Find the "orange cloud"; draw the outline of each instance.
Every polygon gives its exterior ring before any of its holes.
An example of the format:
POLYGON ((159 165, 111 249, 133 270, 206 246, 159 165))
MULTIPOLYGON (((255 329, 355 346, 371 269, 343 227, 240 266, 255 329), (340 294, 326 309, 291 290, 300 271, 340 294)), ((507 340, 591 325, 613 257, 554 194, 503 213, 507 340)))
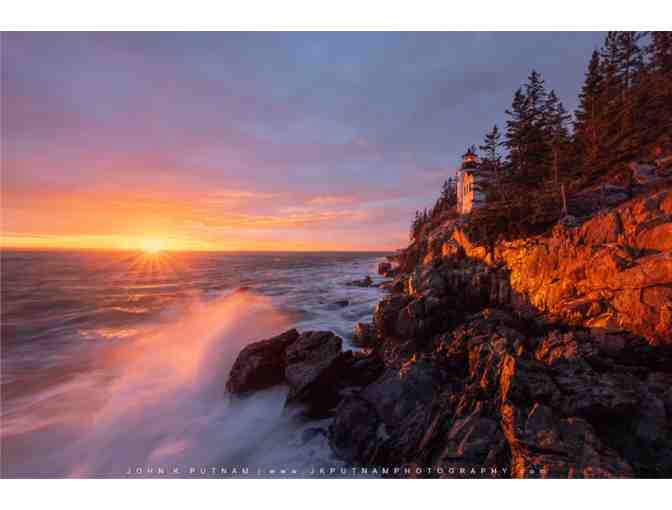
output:
POLYGON ((307 204, 322 206, 329 206, 350 204, 356 201, 354 196, 340 195, 319 195, 309 200, 307 204))
MULTIPOLYGON (((328 234, 329 230, 346 230, 369 220, 370 212, 354 208, 281 205, 291 202, 291 198, 272 193, 238 190, 225 190, 203 194, 165 191, 116 193, 98 192, 67 193, 63 192, 24 193, 4 193, 2 243, 4 248, 49 248, 140 249, 148 238, 159 239, 166 250, 317 250, 366 249, 355 234, 328 234)), ((319 197, 322 204, 333 202, 319 197)))

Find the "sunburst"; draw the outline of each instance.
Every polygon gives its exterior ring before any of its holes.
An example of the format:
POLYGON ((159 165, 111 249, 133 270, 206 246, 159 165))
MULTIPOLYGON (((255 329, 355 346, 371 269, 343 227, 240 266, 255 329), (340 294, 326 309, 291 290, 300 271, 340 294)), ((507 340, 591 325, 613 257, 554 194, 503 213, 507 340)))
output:
POLYGON ((147 238, 142 241, 141 246, 142 251, 147 254, 157 254, 161 252, 164 248, 164 244, 162 240, 157 238, 147 238))

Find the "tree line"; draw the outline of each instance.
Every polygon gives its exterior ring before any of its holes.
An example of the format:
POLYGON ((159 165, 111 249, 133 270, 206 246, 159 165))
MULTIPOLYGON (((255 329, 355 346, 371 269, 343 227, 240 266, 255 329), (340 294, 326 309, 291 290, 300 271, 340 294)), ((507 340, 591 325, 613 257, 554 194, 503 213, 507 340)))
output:
MULTIPOLYGON (((556 91, 548 86, 540 72, 532 70, 525 83, 514 92, 511 106, 506 110, 503 130, 496 124, 487 132, 479 149, 482 169, 493 172, 497 182, 488 191, 489 202, 505 201, 513 197, 543 197, 542 189, 559 189, 561 184, 572 190, 580 190, 610 176, 627 173, 627 162, 643 159, 651 159, 655 149, 672 150, 672 32, 613 32, 608 33, 601 47, 593 52, 589 61, 576 109, 571 116, 560 100, 556 91)), ((417 212, 411 227, 411 238, 416 240, 421 231, 456 208, 455 181, 446 181, 437 201, 429 211, 417 212)))

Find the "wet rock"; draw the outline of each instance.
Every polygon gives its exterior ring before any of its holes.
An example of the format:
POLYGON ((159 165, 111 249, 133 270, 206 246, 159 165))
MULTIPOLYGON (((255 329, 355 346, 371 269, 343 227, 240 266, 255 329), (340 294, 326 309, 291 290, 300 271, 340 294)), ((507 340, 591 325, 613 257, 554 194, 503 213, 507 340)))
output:
POLYGON ((359 353, 341 352, 341 340, 330 332, 306 333, 286 347, 285 378, 291 386, 287 404, 301 404, 309 416, 334 416, 328 432, 329 442, 336 455, 351 463, 374 465, 469 467, 474 465, 507 467, 496 476, 533 477, 584 477, 663 476, 672 470, 672 266, 667 238, 672 212, 672 189, 636 198, 610 210, 604 193, 597 195, 599 213, 573 225, 556 226, 550 235, 499 243, 487 249, 469 237, 458 221, 414 243, 395 258, 402 272, 395 280, 398 291, 382 299, 374 309, 373 325, 357 324, 353 342, 373 348, 359 353))
POLYGON ((392 264, 389 262, 380 262, 378 266, 378 273, 380 276, 384 276, 386 277, 391 276, 392 270, 392 264))
POLYGON ((367 400, 359 397, 353 396, 342 401, 336 410, 334 420, 330 426, 328 435, 330 447, 338 457, 349 462, 359 462, 365 459, 370 459, 375 457, 378 429, 381 424, 374 408, 367 400))
POLYGON ((378 354, 374 352, 368 353, 352 353, 347 365, 343 370, 339 382, 339 387, 344 389, 339 392, 343 395, 347 394, 351 390, 364 387, 375 381, 383 372, 385 368, 383 361, 378 354))
POLYGON ((400 311, 406 306, 408 299, 402 295, 391 295, 384 298, 375 306, 373 316, 373 322, 377 335, 381 338, 391 336, 395 336, 397 322, 400 311))
POLYGON ((339 378, 338 372, 347 361, 347 353, 341 353, 342 339, 328 331, 312 331, 303 333, 286 349, 284 377, 290 388, 287 400, 287 405, 301 404, 307 405, 306 414, 319 416, 335 405, 336 393, 333 382, 339 378))
POLYGON ((385 423, 388 428, 392 429, 397 425, 410 413, 414 412, 419 406, 430 403, 440 387, 441 379, 440 373, 431 365, 421 361, 417 361, 403 375, 397 370, 388 370, 378 379, 363 390, 360 396, 372 403, 378 415, 385 423))
POLYGON ((427 292, 433 292, 436 294, 444 293, 447 289, 447 285, 443 275, 437 267, 431 266, 419 266, 415 271, 411 273, 407 281, 407 287, 406 291, 409 296, 414 297, 427 292))
POLYGON ((334 420, 329 428, 329 441, 336 454, 347 460, 365 463, 375 462, 386 463, 404 460, 410 449, 421 439, 425 429, 426 414, 431 408, 431 403, 440 388, 441 381, 439 372, 427 364, 421 362, 413 364, 402 376, 398 370, 387 370, 375 381, 367 386, 360 392, 343 400, 336 410, 334 420))
POLYGON ((286 358, 285 378, 290 388, 285 406, 301 406, 303 414, 309 417, 316 418, 328 416, 344 397, 369 384, 379 377, 384 368, 381 358, 374 353, 354 353, 350 351, 341 352, 342 339, 330 332, 305 332, 287 349, 286 358))
POLYGON ((373 285, 373 281, 371 277, 368 275, 367 276, 360 280, 355 280, 351 282, 348 283, 348 285, 358 287, 370 287, 373 285))
POLYGON ((299 337, 299 333, 294 328, 282 334, 267 340, 263 340, 246 346, 239 354, 232 368, 225 388, 232 393, 237 394, 261 390, 284 382, 285 362, 285 354, 289 346, 293 344, 299 337))
POLYGON ((352 340, 353 344, 359 347, 373 347, 376 343, 376 338, 375 329, 372 324, 362 323, 356 323, 353 329, 353 338, 352 340))

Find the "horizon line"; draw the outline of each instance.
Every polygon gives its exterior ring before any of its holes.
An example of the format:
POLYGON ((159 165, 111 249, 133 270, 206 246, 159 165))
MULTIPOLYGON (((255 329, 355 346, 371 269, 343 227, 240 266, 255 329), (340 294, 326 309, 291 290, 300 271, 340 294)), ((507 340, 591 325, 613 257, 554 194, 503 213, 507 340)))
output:
MULTIPOLYGON (((294 249, 280 250, 258 250, 242 249, 238 250, 226 249, 162 249, 159 253, 393 253, 399 249, 381 250, 298 250, 294 249)), ((44 252, 56 251, 61 252, 65 251, 70 252, 86 251, 103 252, 123 252, 136 253, 145 251, 139 248, 109 248, 103 247, 99 248, 91 247, 52 247, 0 246, 0 252, 5 251, 44 252)))

